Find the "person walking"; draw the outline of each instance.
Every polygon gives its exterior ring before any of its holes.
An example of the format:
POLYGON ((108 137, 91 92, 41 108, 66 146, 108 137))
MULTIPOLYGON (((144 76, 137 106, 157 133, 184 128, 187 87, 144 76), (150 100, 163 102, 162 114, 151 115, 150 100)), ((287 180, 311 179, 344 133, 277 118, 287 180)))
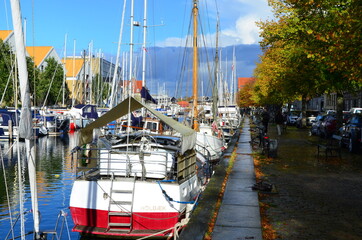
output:
POLYGON ((268 125, 270 117, 269 113, 268 113, 267 109, 264 109, 261 116, 262 118, 262 123, 264 127, 264 132, 267 133, 268 129, 268 125))
POLYGON ((275 121, 277 128, 277 132, 279 136, 282 134, 282 126, 284 123, 284 118, 281 110, 278 110, 275 117, 275 121))

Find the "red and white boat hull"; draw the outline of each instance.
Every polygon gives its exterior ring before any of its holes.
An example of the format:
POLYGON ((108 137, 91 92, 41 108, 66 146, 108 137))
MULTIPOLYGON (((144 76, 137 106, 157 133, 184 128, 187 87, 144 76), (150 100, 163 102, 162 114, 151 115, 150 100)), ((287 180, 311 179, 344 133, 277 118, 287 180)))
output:
POLYGON ((134 180, 134 178, 124 178, 113 181, 113 186, 111 179, 89 181, 85 180, 76 180, 72 190, 70 202, 70 209, 75 226, 73 230, 79 232, 86 234, 95 234, 119 236, 143 236, 169 229, 171 230, 160 233, 160 236, 164 236, 170 233, 175 224, 185 217, 187 203, 192 203, 196 198, 201 189, 196 175, 182 183, 157 181, 146 181, 134 180), (123 223, 130 226, 124 227, 110 228, 110 223, 115 225, 123 223), (119 203, 117 204, 110 204, 110 198, 119 203), (129 190, 132 194, 126 193, 129 190))

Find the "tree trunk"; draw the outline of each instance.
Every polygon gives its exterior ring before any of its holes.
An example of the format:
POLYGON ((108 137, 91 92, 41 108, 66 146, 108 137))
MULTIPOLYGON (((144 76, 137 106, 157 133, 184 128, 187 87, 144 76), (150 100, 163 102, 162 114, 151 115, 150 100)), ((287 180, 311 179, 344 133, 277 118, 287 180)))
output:
POLYGON ((302 113, 301 126, 299 127, 304 128, 306 127, 306 103, 307 105, 306 97, 304 96, 302 96, 302 113))
POLYGON ((343 114, 344 102, 343 93, 339 92, 337 92, 337 100, 336 113, 336 117, 337 123, 336 128, 337 132, 343 125, 343 114))

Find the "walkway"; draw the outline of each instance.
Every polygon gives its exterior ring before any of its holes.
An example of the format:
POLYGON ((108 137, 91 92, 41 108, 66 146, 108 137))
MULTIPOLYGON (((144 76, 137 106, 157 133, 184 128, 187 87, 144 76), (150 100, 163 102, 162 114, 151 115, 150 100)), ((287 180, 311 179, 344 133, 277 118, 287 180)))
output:
POLYGON ((227 185, 212 236, 212 240, 242 240, 247 239, 258 240, 262 240, 260 213, 258 201, 258 192, 252 190, 251 188, 255 183, 254 163, 251 155, 252 151, 250 143, 250 130, 249 118, 245 118, 244 121, 242 130, 239 138, 236 152, 237 156, 231 173, 229 177, 227 185))

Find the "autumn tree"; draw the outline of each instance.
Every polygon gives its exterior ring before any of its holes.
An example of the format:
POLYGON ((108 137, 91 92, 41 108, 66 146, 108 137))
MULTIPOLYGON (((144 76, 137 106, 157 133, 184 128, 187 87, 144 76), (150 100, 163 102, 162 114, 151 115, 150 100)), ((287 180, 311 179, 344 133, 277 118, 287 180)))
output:
POLYGON ((256 105, 252 98, 252 92, 255 81, 254 79, 249 81, 248 81, 241 89, 238 94, 239 104, 237 104, 241 107, 248 107, 256 105))
POLYGON ((275 20, 260 22, 259 25, 262 30, 261 35, 262 39, 261 44, 264 54, 261 58, 261 63, 256 66, 255 74, 258 81, 255 86, 255 96, 262 96, 270 100, 283 99, 305 99, 328 92, 336 92, 341 95, 344 91, 358 89, 361 84, 361 53, 360 49, 361 43, 361 4, 356 0, 333 0, 329 1, 317 0, 304 1, 290 0, 268 0, 274 10, 275 20))

